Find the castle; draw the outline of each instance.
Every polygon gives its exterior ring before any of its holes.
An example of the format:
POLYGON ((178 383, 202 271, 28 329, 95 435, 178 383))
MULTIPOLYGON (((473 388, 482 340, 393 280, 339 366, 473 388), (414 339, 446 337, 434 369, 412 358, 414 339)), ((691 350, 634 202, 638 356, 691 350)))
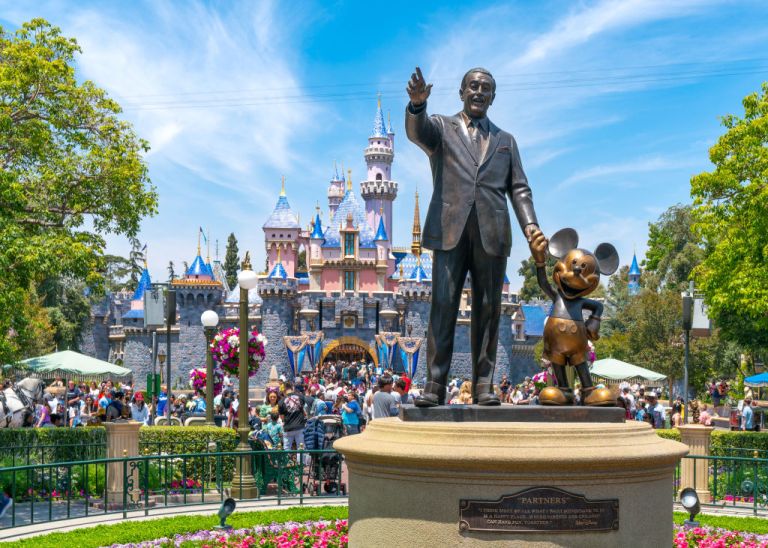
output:
MULTIPOLYGON (((388 120, 386 124, 379 99, 372 131, 363 153, 368 170, 356 194, 350 171, 333 173, 327 191, 327 213, 318 205, 310 223, 304 228, 289 203, 284 180, 276 205, 263 227, 267 264, 256 289, 249 291, 249 323, 267 337, 266 359, 254 382, 263 385, 273 364, 283 374, 290 370, 283 337, 311 330, 323 330, 325 340, 320 359, 356 359, 379 364, 373 336, 382 331, 409 333, 419 337, 425 337, 430 304, 432 260, 430 252, 421 248, 421 230, 418 192, 416 196, 410 247, 395 247, 390 237, 393 233, 393 212, 399 188, 392 174, 395 152, 395 135, 388 120)), ((177 323, 171 329, 173 383, 185 385, 191 368, 205 367, 205 338, 199 316, 207 308, 218 312, 221 327, 236 326, 238 315, 239 287, 228 288, 220 261, 202 258, 199 240, 196 255, 183 277, 170 282, 177 293, 177 323)), ((137 385, 143 386, 152 367, 152 331, 144 328, 143 298, 152 285, 146 267, 135 292, 110 295, 101 305, 93 307, 91 323, 82 344, 83 352, 132 368, 137 385)), ((540 306, 521 304, 505 279, 496 372, 497 379, 506 372, 514 382, 540 370, 533 357, 533 346, 542 335, 546 310, 540 306)), ((452 375, 471 378, 470 315, 472 303, 470 286, 466 283, 456 328, 452 375)), ((425 354, 421 352, 415 379, 425 378, 425 354)), ((157 332, 157 339, 165 346, 165 328, 157 332)), ((396 358, 395 367, 403 367, 396 358)))

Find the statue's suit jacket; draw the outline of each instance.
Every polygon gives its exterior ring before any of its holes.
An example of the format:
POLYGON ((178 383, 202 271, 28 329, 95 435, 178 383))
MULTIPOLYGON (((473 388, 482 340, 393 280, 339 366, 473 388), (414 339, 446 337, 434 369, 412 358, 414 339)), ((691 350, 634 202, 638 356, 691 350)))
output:
POLYGON ((450 250, 456 246, 461 236, 473 205, 476 207, 484 250, 490 256, 509 256, 512 243, 511 227, 506 198, 510 197, 518 222, 523 230, 528 224, 538 224, 533 206, 531 190, 522 167, 517 145, 513 136, 489 122, 489 141, 484 158, 477 158, 461 113, 451 116, 438 115, 426 116, 426 103, 418 107, 407 106, 405 120, 407 137, 425 151, 429 155, 433 177, 433 191, 422 235, 423 247, 435 250, 450 250))

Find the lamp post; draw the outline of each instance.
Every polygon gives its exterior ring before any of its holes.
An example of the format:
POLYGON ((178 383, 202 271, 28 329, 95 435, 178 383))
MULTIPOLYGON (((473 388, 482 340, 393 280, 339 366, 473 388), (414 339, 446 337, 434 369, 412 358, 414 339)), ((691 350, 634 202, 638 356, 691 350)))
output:
MULTIPOLYGON (((249 432, 248 424, 249 390, 248 382, 249 378, 248 371, 249 360, 248 349, 249 344, 248 321, 248 292, 257 286, 258 280, 256 273, 252 271, 248 251, 246 254, 237 277, 240 290, 239 309, 239 383, 238 430, 240 441, 236 449, 238 451, 249 452, 248 436, 249 432)), ((240 497, 244 499, 254 498, 258 496, 258 489, 253 475, 250 456, 244 454, 236 460, 237 468, 232 484, 234 494, 240 492, 240 497)))
POLYGON ((206 340, 206 426, 215 426, 214 417, 213 401, 214 395, 214 372, 213 359, 211 350, 211 346, 215 332, 215 329, 218 324, 219 318, 216 312, 212 310, 205 310, 201 316, 201 322, 204 328, 206 340))

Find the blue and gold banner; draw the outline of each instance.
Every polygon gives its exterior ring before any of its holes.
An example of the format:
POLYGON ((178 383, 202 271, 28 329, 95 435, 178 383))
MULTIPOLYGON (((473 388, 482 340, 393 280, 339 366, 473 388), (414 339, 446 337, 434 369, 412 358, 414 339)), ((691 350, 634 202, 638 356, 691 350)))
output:
POLYGON ((408 375, 412 380, 415 377, 418 365, 419 353, 420 348, 424 340, 423 338, 409 337, 400 336, 398 339, 398 344, 400 348, 401 357, 404 366, 408 375))
POLYGON ((283 341, 287 350, 289 365, 291 369, 291 381, 296 377, 297 371, 300 371, 301 365, 304 359, 305 353, 305 348, 307 343, 307 339, 306 335, 302 335, 298 336, 287 336, 283 337, 283 341))

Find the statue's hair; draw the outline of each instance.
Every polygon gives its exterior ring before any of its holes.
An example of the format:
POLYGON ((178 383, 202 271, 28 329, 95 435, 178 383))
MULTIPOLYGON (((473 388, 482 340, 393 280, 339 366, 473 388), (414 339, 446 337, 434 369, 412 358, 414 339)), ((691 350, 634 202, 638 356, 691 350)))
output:
POLYGON ((493 76, 488 69, 481 67, 476 67, 467 71, 463 76, 460 89, 463 90, 466 85, 466 81, 468 76, 473 73, 481 73, 486 75, 491 78, 493 85, 493 91, 495 92, 496 88, 496 84, 495 80, 493 76))

